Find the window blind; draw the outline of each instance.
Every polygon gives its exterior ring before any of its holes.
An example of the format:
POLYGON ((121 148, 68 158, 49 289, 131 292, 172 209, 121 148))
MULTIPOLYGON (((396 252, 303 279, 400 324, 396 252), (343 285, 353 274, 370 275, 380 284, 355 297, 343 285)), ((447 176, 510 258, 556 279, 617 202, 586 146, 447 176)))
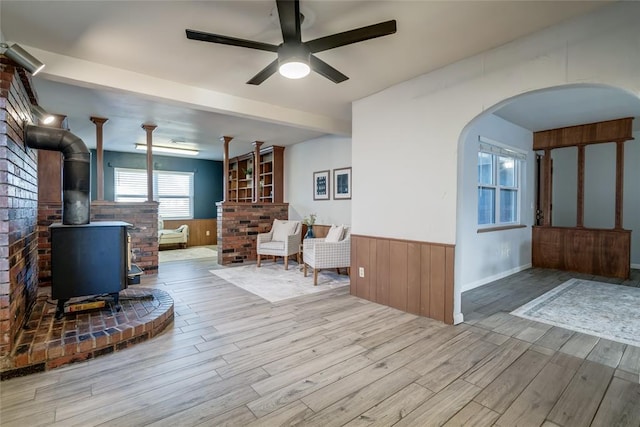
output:
POLYGON ((479 150, 483 152, 514 158, 514 159, 523 161, 527 159, 527 154, 524 152, 515 148, 509 147, 505 145, 482 136, 479 136, 479 150))
MULTIPOLYGON (((159 202, 159 215, 165 219, 193 219, 194 174, 190 172, 166 171, 153 171, 153 199, 159 202)), ((116 202, 142 202, 147 200, 147 175, 146 170, 115 168, 114 173, 114 190, 116 202)))

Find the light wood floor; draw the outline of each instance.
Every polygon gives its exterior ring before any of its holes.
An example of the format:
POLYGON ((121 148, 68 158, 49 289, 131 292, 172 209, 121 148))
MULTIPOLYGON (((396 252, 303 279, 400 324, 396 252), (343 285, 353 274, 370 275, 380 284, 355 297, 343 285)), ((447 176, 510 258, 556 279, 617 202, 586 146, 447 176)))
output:
POLYGON ((500 297, 498 287, 492 293, 467 301, 470 322, 453 327, 349 296, 347 288, 271 304, 210 274, 211 260, 201 259, 162 265, 158 278, 143 280, 142 286, 156 286, 171 293, 175 301, 175 324, 157 338, 122 351, 87 362, 1 383, 1 426, 76 425, 136 426, 140 425, 169 426, 278 426, 282 425, 361 426, 366 425, 431 426, 492 425, 509 426, 640 425, 640 349, 512 317, 499 309, 487 307, 500 297))

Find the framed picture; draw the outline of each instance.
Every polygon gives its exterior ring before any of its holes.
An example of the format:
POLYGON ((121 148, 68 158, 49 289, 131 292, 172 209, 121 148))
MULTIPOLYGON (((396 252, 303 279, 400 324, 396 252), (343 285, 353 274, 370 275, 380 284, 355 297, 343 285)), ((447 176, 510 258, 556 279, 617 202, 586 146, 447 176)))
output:
POLYGON ((313 172, 313 190, 314 200, 330 200, 330 170, 324 171, 313 172))
POLYGON ((342 200, 351 199, 352 189, 352 177, 351 179, 352 167, 345 167, 347 168, 334 169, 333 172, 334 190, 334 194, 333 198, 336 200, 342 200))

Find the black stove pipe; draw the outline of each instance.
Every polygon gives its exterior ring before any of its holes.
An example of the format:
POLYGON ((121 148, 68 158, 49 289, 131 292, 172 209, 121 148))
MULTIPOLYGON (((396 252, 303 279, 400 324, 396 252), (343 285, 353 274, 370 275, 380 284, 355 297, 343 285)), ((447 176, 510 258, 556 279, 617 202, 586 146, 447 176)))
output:
POLYGON ((62 199, 63 203, 62 216, 62 222, 66 225, 81 225, 90 223, 90 161, 91 155, 85 144, 81 139, 64 129, 27 125, 24 131, 24 140, 27 146, 31 148, 62 152, 64 158, 62 199))

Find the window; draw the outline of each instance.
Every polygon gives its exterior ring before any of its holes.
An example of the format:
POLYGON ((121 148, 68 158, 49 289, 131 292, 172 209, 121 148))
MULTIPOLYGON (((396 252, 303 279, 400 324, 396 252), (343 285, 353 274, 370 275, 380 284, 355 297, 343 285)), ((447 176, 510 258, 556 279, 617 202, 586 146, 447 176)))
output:
POLYGON ((478 155, 478 226, 495 226, 520 224, 520 206, 522 162, 526 157, 524 154, 505 148, 487 143, 487 140, 481 137, 478 155))
MULTIPOLYGON (((193 219, 193 193, 194 189, 193 182, 193 172, 153 171, 153 199, 159 202, 159 215, 165 219, 193 219)), ((115 181, 114 190, 116 202, 142 202, 147 200, 147 174, 146 170, 115 168, 115 181)))

